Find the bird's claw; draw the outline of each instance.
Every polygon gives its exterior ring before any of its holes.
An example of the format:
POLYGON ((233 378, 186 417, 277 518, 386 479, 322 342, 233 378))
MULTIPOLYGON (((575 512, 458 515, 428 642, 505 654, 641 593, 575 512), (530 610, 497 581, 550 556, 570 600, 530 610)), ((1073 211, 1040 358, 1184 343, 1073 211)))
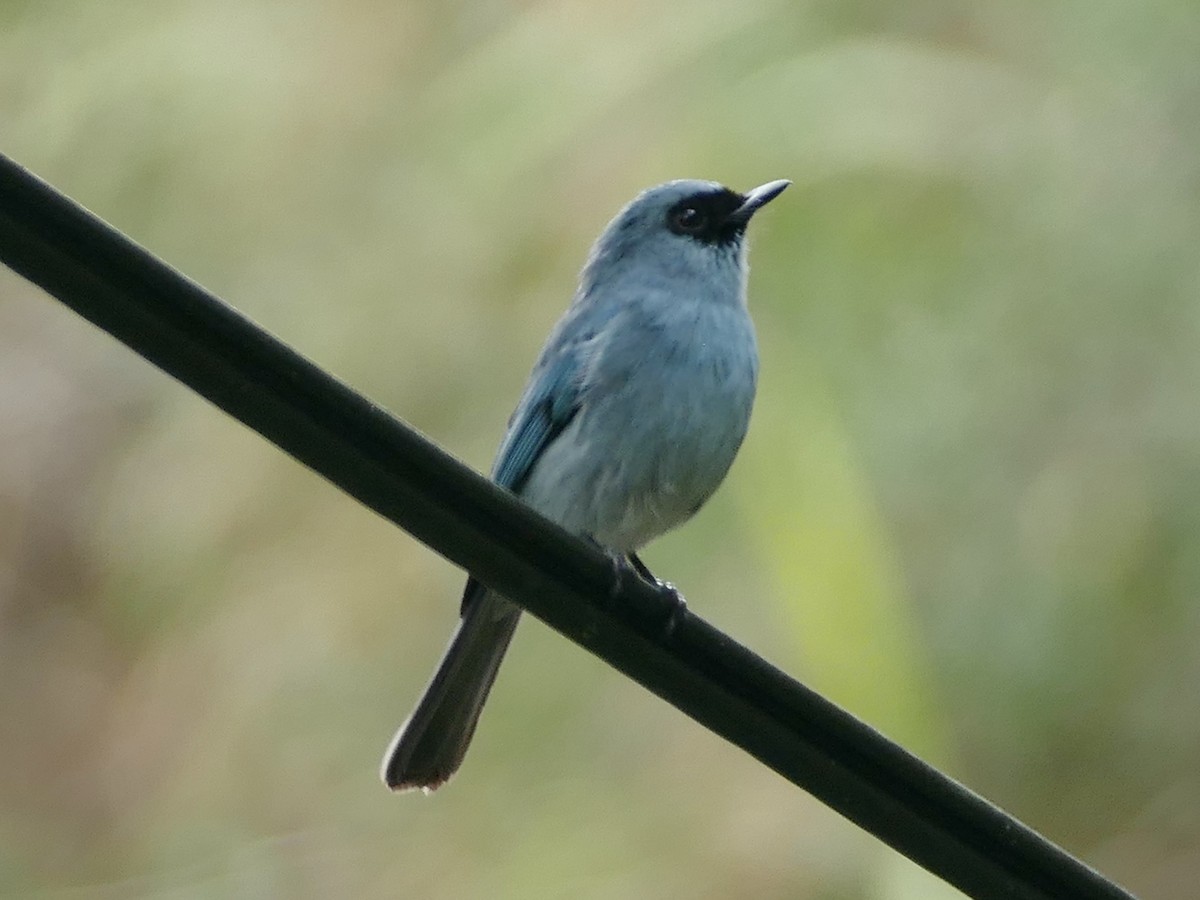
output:
POLYGON ((672 583, 663 581, 655 577, 636 556, 627 557, 619 554, 609 554, 613 567, 613 579, 609 595, 609 602, 615 602, 624 592, 628 578, 632 578, 654 588, 660 602, 658 608, 653 611, 656 619, 661 618, 664 635, 668 637, 673 634, 686 611, 686 600, 672 583))
POLYGON ((654 579, 663 603, 664 620, 662 628, 665 636, 669 637, 673 635, 687 610, 687 605, 684 597, 672 583, 654 579))

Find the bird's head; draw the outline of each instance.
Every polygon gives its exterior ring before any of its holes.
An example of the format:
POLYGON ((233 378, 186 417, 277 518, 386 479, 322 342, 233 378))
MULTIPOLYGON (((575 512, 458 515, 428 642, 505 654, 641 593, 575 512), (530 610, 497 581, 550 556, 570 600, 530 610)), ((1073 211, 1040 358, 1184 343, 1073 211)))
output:
POLYGON ((666 284, 694 291, 704 286, 716 296, 740 297, 745 278, 745 230, 753 215, 791 184, 786 180, 773 181, 742 194, 711 181, 678 180, 647 189, 620 211, 597 239, 583 273, 581 287, 585 293, 610 285, 658 287, 666 284))

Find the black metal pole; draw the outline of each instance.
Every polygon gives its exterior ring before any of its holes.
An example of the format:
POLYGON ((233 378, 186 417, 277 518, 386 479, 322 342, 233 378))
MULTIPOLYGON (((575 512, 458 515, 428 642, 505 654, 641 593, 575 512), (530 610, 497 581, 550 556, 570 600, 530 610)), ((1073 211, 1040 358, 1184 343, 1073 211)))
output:
POLYGON ((910 754, 689 612, 665 629, 662 599, 652 588, 630 578, 613 601, 611 564, 601 552, 558 528, 305 359, 225 304, 5 157, 0 156, 0 260, 327 479, 712 730, 720 734, 916 862, 972 896, 986 898, 1125 898, 1131 895, 1019 822, 910 754))

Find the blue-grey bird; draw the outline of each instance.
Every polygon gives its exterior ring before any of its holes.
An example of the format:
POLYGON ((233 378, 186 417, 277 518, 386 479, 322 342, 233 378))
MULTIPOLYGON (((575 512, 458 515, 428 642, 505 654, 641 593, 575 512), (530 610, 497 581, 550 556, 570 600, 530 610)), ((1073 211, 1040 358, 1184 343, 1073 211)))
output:
MULTIPOLYGON (((643 545, 690 518, 721 484, 746 434, 755 392, 758 365, 755 334, 747 305, 746 227, 753 215, 788 186, 788 180, 772 181, 742 195, 711 181, 678 180, 646 190, 619 212, 598 238, 583 269, 574 299, 543 347, 496 456, 491 478, 565 529, 588 538, 648 576, 635 554, 643 545)), ((464 589, 460 625, 421 700, 392 742, 383 763, 382 778, 393 790, 439 787, 459 768, 522 610, 471 578, 464 589)))

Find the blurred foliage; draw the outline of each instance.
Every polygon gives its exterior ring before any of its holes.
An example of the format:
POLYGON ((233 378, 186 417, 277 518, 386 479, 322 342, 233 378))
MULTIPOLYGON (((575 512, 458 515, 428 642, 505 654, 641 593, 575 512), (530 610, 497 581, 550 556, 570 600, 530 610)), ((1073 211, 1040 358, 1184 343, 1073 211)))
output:
MULTIPOLYGON (((0 2, 0 148, 483 470, 539 344, 569 296, 590 240, 637 189, 673 177, 711 177, 741 188, 782 176, 798 182, 756 225, 752 295, 763 351, 762 393, 749 440, 726 486, 697 520, 649 549, 648 563, 680 585, 697 611, 1148 898, 1191 898, 1200 879, 1200 253, 1200 13, 1185 0, 979 4, 939 2, 426 3, 343 0, 0 2)), ((453 623, 461 574, 5 271, 0 272, 0 896, 18 897, 933 897, 945 892, 904 860, 533 621, 522 628, 464 772, 435 798, 389 796, 376 780, 376 759, 428 676, 453 623)))

